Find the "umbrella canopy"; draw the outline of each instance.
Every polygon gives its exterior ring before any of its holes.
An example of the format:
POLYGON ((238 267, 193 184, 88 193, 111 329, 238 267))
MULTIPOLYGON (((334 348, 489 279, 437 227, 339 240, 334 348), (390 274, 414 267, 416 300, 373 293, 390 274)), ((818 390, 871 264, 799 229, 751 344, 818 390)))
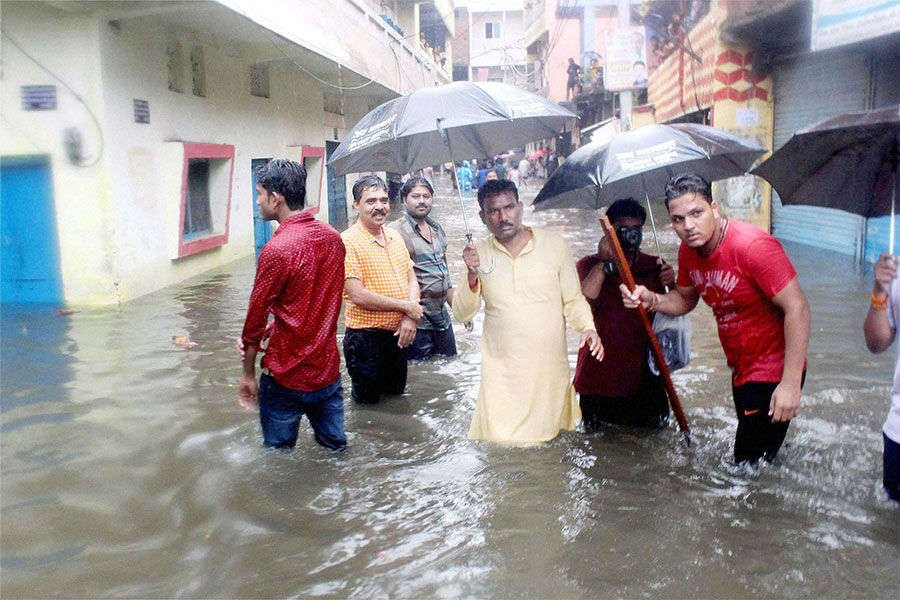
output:
POLYGON ((543 148, 533 152, 526 157, 529 160, 534 160, 540 157, 545 156, 549 152, 545 149, 543 148))
POLYGON ((569 120, 576 118, 575 114, 533 93, 505 84, 494 82, 455 82, 441 86, 419 89, 406 96, 389 101, 372 110, 356 124, 335 151, 329 163, 337 174, 366 171, 386 171, 406 173, 422 167, 446 162, 450 157, 448 143, 455 157, 489 157, 534 140, 553 136, 562 131, 569 120), (447 135, 447 140, 442 139, 441 130, 447 135))
POLYGON ((587 144, 570 155, 545 184, 534 201, 535 209, 584 207, 597 208, 607 205, 619 198, 647 196, 655 198, 663 197, 667 181, 677 173, 694 172, 711 181, 745 174, 755 160, 767 151, 760 145, 711 127, 697 124, 653 124, 618 134, 609 141, 587 144))
MULTIPOLYGON (((844 114, 820 122, 798 131, 779 150, 751 172, 769 181, 778 193, 783 204, 809 205, 840 209, 866 217, 883 216, 891 213, 891 173, 897 170, 897 150, 900 137, 900 105, 866 112, 844 114)), ((895 177, 893 184, 895 188, 900 182, 895 177)))

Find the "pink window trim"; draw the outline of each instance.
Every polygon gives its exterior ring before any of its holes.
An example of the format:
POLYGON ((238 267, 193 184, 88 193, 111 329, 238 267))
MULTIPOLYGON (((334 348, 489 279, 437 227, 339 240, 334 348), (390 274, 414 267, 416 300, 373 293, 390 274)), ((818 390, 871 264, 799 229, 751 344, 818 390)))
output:
MULTIPOLYGON (((303 164, 303 160, 308 157, 313 158, 318 157, 322 159, 321 164, 321 173, 320 182, 327 184, 325 180, 325 161, 326 151, 325 147, 307 146, 301 146, 301 165, 303 164)), ((314 215, 318 214, 322 200, 320 196, 318 205, 307 209, 309 213, 314 215)), ((320 188, 316 193, 320 192, 320 188)))
POLYGON ((235 147, 231 145, 196 143, 183 142, 184 152, 181 197, 181 204, 179 216, 179 240, 178 257, 180 258, 215 248, 227 244, 229 235, 230 210, 233 182, 235 147), (225 228, 224 233, 211 235, 206 237, 189 241, 184 241, 184 219, 186 207, 186 202, 189 162, 193 158, 231 159, 230 168, 225 228))

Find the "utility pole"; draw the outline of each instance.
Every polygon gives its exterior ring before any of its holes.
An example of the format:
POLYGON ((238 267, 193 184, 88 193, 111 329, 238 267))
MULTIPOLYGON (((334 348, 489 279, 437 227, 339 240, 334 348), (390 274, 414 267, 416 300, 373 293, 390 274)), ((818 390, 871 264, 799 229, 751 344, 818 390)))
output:
MULTIPOLYGON (((632 90, 626 90, 618 93, 619 97, 620 113, 620 121, 623 131, 631 130, 632 97, 632 90)), ((618 11, 618 24, 620 28, 626 28, 630 26, 630 0, 618 0, 617 13, 618 11)))

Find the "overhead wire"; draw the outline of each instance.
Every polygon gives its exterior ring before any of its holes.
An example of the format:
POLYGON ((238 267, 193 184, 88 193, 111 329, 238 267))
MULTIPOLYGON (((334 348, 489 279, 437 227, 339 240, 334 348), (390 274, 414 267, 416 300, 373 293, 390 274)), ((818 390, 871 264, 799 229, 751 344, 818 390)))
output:
MULTIPOLYGON (((561 39, 565 23, 569 19, 558 18, 553 35, 548 36, 548 46, 544 53, 544 58, 542 61, 542 76, 549 79, 549 61, 551 53, 561 39)), ((564 0, 560 0, 557 6, 557 12, 571 8, 575 5, 575 0, 570 5, 564 0)))
MULTIPOLYGON (((292 57, 276 42, 274 33, 270 33, 268 37, 273 46, 277 49, 299 70, 305 73, 320 83, 329 87, 343 91, 349 91, 361 89, 373 83, 374 79, 370 79, 364 83, 356 86, 348 86, 336 85, 318 77, 315 73, 304 67, 292 57)), ((338 61, 338 70, 340 71, 341 64, 338 61)))
POLYGON ((98 164, 103 155, 105 143, 102 127, 99 120, 93 111, 81 95, 72 88, 66 81, 24 49, 21 44, 14 39, 5 29, 0 28, 3 36, 26 57, 61 84, 65 89, 69 91, 84 108, 91 118, 97 130, 99 141, 99 146, 95 158, 89 162, 74 162, 75 165, 81 168, 88 168, 98 164))
MULTIPOLYGON (((696 59, 692 56, 689 57, 691 68, 691 74, 693 89, 693 93, 698 113, 702 113, 702 110, 700 106, 695 75, 694 63, 696 59)), ((696 54, 692 46, 690 39, 690 31, 686 31, 685 38, 689 49, 692 54, 696 54)), ((705 116, 703 121, 706 121, 705 116)))

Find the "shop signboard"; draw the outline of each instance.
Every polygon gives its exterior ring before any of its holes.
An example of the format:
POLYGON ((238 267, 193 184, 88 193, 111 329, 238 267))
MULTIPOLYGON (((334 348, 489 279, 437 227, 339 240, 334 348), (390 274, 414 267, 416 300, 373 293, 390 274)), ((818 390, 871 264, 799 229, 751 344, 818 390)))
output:
POLYGON ((811 33, 811 50, 817 51, 853 43, 894 33, 900 31, 900 0, 814 0, 811 33))
POLYGON ((633 26, 606 30, 605 43, 604 88, 609 91, 623 91, 643 88, 647 88, 647 67, 645 33, 643 26, 633 26))

